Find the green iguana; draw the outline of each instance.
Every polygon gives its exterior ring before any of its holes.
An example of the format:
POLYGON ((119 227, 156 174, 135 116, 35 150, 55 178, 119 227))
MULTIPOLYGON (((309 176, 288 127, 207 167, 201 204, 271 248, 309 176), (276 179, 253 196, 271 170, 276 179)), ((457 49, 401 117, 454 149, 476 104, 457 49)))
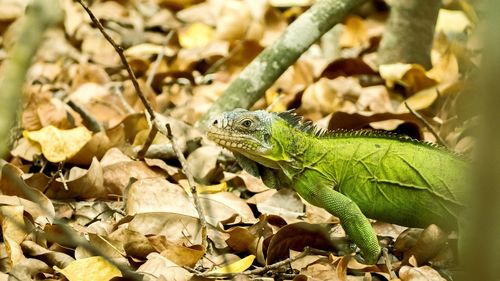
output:
POLYGON ((376 235, 366 217, 409 227, 425 227, 432 223, 448 230, 457 229, 457 217, 463 208, 463 192, 466 179, 467 160, 437 145, 412 139, 407 137, 373 131, 337 131, 327 132, 316 127, 309 122, 302 122, 302 118, 290 112, 274 113, 237 109, 230 112, 223 113, 214 119, 208 130, 208 137, 220 145, 232 151, 241 158, 254 161, 261 166, 260 173, 267 184, 272 186, 283 184, 292 186, 300 196, 315 206, 321 207, 339 218, 344 229, 360 249, 366 262, 372 264, 377 262, 381 251, 376 235))

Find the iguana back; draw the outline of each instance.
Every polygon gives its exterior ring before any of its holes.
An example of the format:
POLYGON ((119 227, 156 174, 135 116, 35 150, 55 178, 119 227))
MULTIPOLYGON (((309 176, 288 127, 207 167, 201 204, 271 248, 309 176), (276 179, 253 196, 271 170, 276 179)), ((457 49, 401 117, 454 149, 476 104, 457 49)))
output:
POLYGON ((313 163, 305 163, 303 173, 312 170, 318 171, 325 177, 336 182, 335 190, 354 200, 367 217, 410 227, 425 227, 432 223, 437 224, 447 229, 457 229, 456 218, 462 208, 463 192, 466 179, 465 173, 466 163, 462 158, 440 147, 398 136, 369 132, 361 133, 352 132, 350 133, 334 133, 328 136, 311 138, 312 144, 304 156, 305 159, 322 159, 313 163))

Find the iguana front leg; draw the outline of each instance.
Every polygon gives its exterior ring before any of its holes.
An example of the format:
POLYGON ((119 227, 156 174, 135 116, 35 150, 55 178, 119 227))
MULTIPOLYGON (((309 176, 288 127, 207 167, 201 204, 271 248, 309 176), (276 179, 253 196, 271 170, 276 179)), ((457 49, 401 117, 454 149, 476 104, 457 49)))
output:
POLYGON ((360 249, 367 264, 373 264, 377 262, 381 252, 381 248, 375 233, 368 219, 363 214, 360 209, 354 201, 348 197, 334 190, 334 182, 328 180, 318 172, 312 170, 305 172, 297 178, 295 185, 295 189, 304 199, 312 204, 323 208, 333 215, 337 217, 341 220, 341 224, 345 231, 360 249))
POLYGON ((261 178, 264 184, 268 187, 273 189, 288 188, 292 186, 290 180, 284 175, 282 171, 275 169, 269 168, 262 165, 253 161, 238 153, 234 153, 237 162, 242 169, 246 171, 253 176, 261 178))

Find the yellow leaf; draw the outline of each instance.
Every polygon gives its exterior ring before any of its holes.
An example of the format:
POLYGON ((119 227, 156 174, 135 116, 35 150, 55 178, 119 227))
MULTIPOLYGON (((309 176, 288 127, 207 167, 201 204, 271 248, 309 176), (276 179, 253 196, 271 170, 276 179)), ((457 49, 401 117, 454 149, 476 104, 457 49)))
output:
MULTIPOLYGON (((426 89, 419 92, 410 97, 405 101, 412 110, 420 110, 425 109, 432 105, 438 97, 438 90, 435 86, 430 88, 426 89)), ((397 109, 397 113, 405 113, 409 112, 403 102, 397 109)))
POLYGON ((428 76, 427 72, 425 70, 421 65, 415 64, 408 64, 397 63, 393 64, 379 65, 379 72, 382 78, 384 78, 388 87, 393 87, 396 83, 403 86, 409 94, 413 94, 422 90, 436 85, 437 81, 428 76))
POLYGON ((436 25, 435 31, 438 32, 442 31, 446 33, 453 32, 461 33, 467 28, 472 26, 471 22, 463 11, 455 11, 443 9, 440 9, 436 25))
POLYGON ((272 105, 272 108, 269 110, 272 112, 280 112, 285 111, 287 110, 286 106, 281 99, 280 93, 273 89, 270 89, 265 92, 265 96, 266 102, 268 105, 272 105))
POLYGON ((63 270, 55 267, 56 271, 61 273, 70 281, 78 281, 95 280, 106 281, 111 279, 114 277, 121 277, 122 275, 119 269, 114 266, 102 257, 98 256, 76 260, 72 262, 67 266, 63 270))
POLYGON ((206 45, 212 40, 214 32, 213 28, 208 25, 201 23, 194 23, 186 28, 179 31, 178 37, 180 45, 184 48, 190 48, 201 47, 206 45))
POLYGON ((174 54, 174 50, 170 49, 170 48, 159 45, 148 43, 142 43, 144 44, 135 45, 131 47, 124 51, 124 55, 131 57, 136 57, 147 56, 156 55, 162 52, 162 51, 166 54, 164 55, 170 56, 174 54))
POLYGON ((239 273, 244 271, 249 268, 252 264, 255 258, 255 256, 253 255, 249 255, 249 256, 220 268, 215 270, 212 270, 211 273, 239 273))
POLYGON ((80 151, 91 138, 92 134, 89 130, 84 127, 79 127, 67 130, 61 130, 53 126, 48 126, 36 131, 24 131, 23 136, 29 140, 40 144, 43 154, 48 161, 53 162, 59 162, 64 161, 70 158, 80 151))
POLYGON ((222 192, 227 190, 227 183, 225 182, 221 182, 220 184, 212 185, 197 185, 196 190, 197 188, 197 192, 201 194, 212 193, 222 192))

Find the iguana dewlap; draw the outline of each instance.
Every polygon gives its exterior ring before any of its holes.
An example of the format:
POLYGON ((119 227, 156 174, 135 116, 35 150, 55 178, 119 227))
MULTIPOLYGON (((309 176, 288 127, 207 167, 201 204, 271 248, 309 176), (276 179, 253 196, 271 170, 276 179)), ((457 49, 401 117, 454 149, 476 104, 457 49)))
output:
POLYGON ((312 204, 323 208, 340 219, 344 229, 361 250, 367 263, 375 263, 380 255, 380 246, 367 217, 408 227, 424 227, 434 223, 445 229, 457 229, 457 217, 463 207, 461 203, 465 182, 466 161, 455 154, 439 146, 397 135, 366 131, 342 131, 326 132, 317 128, 310 123, 302 123, 301 118, 291 112, 273 113, 239 109, 223 113, 214 119, 208 131, 208 137, 220 145, 273 171, 279 178, 283 178, 306 200, 312 204))

